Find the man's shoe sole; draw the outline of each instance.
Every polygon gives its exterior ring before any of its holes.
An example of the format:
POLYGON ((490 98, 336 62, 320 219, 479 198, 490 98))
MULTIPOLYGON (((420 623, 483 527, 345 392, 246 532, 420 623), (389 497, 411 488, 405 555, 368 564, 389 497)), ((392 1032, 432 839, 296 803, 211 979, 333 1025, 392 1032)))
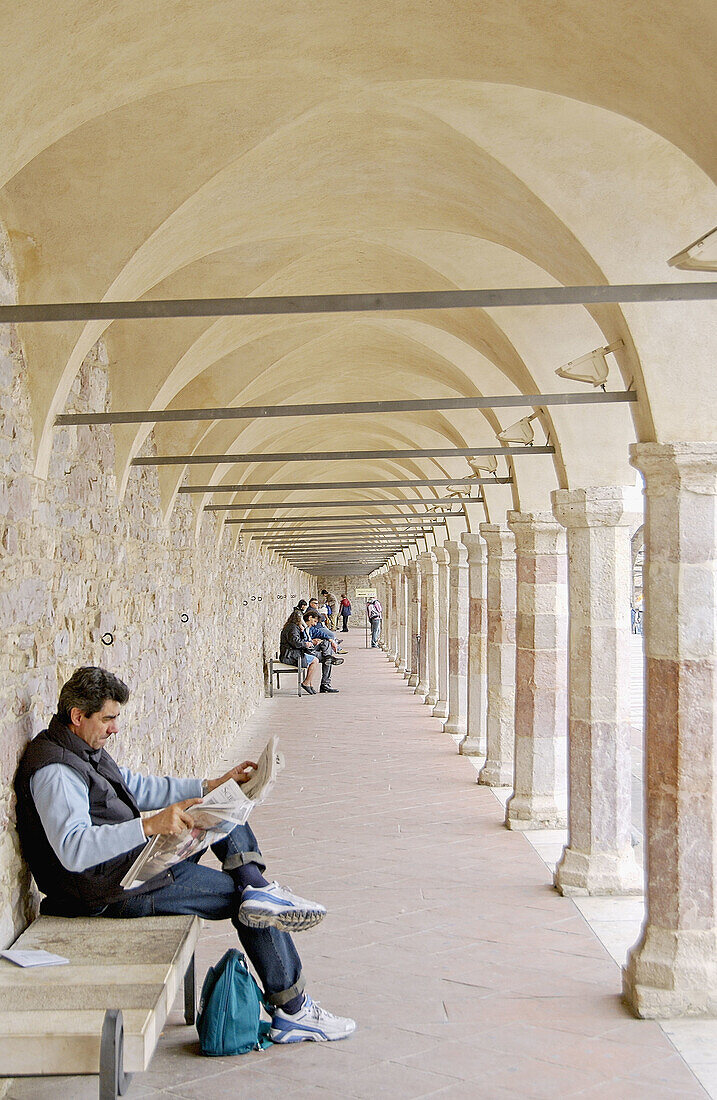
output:
POLYGON ((273 927, 281 931, 295 933, 312 927, 319 923, 325 915, 325 911, 289 910, 277 913, 248 909, 244 911, 241 906, 237 915, 240 922, 249 927, 258 929, 273 927))

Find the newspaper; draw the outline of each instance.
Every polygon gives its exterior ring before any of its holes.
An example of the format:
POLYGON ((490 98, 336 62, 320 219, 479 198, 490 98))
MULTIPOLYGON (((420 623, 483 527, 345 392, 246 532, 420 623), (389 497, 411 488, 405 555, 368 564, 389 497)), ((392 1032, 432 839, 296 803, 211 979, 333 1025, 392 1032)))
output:
POLYGON ((265 801, 273 787, 277 776, 284 765, 283 755, 278 751, 278 739, 274 736, 266 745, 249 780, 240 785, 233 778, 215 788, 187 811, 195 825, 175 836, 154 836, 143 849, 120 883, 125 890, 140 886, 178 862, 185 860, 225 837, 238 824, 244 824, 255 806, 265 801))

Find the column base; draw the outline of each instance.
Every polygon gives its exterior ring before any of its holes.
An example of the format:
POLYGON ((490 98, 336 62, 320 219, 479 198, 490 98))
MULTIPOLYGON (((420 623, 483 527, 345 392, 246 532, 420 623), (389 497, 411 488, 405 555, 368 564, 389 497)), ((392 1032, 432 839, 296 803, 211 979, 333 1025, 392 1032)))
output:
POLYGON ((429 691, 424 700, 424 704, 433 707, 437 704, 438 700, 438 695, 434 692, 429 691))
POLYGON ((518 796, 514 794, 507 803, 505 823, 506 827, 515 831, 527 831, 531 830, 565 828, 567 824, 567 811, 559 808, 553 799, 534 797, 518 796))
POLYGON ((514 770, 512 762, 502 762, 498 760, 487 759, 477 778, 477 783, 493 787, 512 787, 514 779, 514 770))
POLYGON ((644 889, 644 878, 642 870, 636 861, 632 847, 619 854, 597 853, 587 854, 566 846, 556 868, 554 882, 556 889, 564 896, 588 896, 641 895, 644 889))
POLYGON ((401 660, 397 665, 397 671, 402 675, 407 675, 407 670, 406 666, 405 661, 401 660))
POLYGON ((441 719, 446 719, 448 716, 448 703, 444 700, 438 699, 433 710, 433 717, 441 719))
POLYGON ((466 725, 465 720, 463 721, 450 718, 445 722, 443 728, 443 732, 450 735, 465 737, 466 733, 466 725))
POLYGON ((416 688, 418 682, 418 677, 415 672, 411 672, 408 677, 408 687, 416 688))
POLYGON ((476 756, 480 757, 485 756, 486 752, 485 742, 478 738, 467 733, 458 746, 458 750, 459 754, 467 756, 476 756))
POLYGON ((428 694, 429 688, 428 684, 424 682, 418 681, 415 688, 414 693, 425 697, 428 694))
POLYGON ((636 1015, 642 1018, 658 1018, 701 1016, 717 1016, 717 933, 716 929, 695 931, 666 930, 648 926, 639 942, 630 951, 623 973, 623 999, 636 1015))

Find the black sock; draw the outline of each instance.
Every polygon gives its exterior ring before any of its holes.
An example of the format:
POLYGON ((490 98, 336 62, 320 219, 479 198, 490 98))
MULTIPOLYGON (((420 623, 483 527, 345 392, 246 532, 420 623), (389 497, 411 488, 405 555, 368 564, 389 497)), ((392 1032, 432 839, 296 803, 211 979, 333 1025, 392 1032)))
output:
POLYGON ((298 994, 283 1005, 281 1007, 282 1011, 292 1015, 300 1010, 304 1003, 305 997, 303 992, 298 994))
POLYGON ((252 862, 232 869, 229 873, 232 877, 238 889, 241 890, 248 886, 256 888, 268 885, 268 882, 264 876, 259 866, 252 862))

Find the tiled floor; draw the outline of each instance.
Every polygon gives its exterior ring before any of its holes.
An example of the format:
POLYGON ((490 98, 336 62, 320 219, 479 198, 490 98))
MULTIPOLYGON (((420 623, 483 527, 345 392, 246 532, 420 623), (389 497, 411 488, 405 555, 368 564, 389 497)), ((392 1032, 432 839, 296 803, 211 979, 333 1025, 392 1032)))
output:
MULTIPOLYGON (((288 763, 268 804, 256 811, 253 822, 274 875, 297 891, 326 903, 330 913, 322 924, 297 938, 312 994, 331 1010, 357 1018, 358 1033, 346 1042, 278 1048, 234 1059, 205 1059, 198 1055, 195 1032, 183 1025, 177 1004, 149 1072, 134 1081, 128 1095, 219 1100, 226 1098, 417 1098, 602 1097, 618 1100, 693 1098, 708 1096, 657 1023, 634 1020, 619 1004, 620 970, 573 903, 553 892, 545 862, 524 835, 505 831, 499 804, 491 790, 475 785, 475 771, 379 651, 363 649, 363 638, 349 633, 349 659, 334 675, 342 695, 311 698, 280 697, 260 708, 232 755, 238 759, 278 731, 288 763)), ((17 1083, 9 1092, 12 1098, 96 1098, 96 1078, 17 1083)), ((235 941, 230 925, 206 926, 198 958, 203 969, 235 941)), ((693 1030, 693 1043, 709 1044, 709 1029, 702 1038, 693 1030)))

